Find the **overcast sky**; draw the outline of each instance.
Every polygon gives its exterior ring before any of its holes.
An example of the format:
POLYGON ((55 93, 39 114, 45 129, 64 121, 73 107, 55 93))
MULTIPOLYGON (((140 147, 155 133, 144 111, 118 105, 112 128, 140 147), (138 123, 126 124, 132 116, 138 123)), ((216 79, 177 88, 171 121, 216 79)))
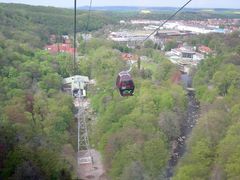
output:
MULTIPOLYGON (((189 0, 129 0, 93 0, 93 6, 147 6, 172 7, 178 7, 182 5, 189 0)), ((240 9, 240 0, 192 0, 192 1, 188 6, 188 7, 201 8, 231 8, 240 9)), ((0 0, 0 2, 11 3, 21 3, 33 5, 55 6, 56 7, 73 7, 73 4, 74 0, 0 0)), ((89 4, 89 0, 78 0, 77 2, 77 6, 82 6, 87 5, 89 4)))

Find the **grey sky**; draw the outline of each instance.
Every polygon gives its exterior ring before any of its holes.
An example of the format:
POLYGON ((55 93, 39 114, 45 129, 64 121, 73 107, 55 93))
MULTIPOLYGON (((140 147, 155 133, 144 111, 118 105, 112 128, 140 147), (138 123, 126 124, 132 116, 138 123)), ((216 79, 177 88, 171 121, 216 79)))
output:
MULTIPOLYGON (((146 6, 174 7, 178 7, 184 4, 188 0, 129 0, 93 0, 93 6, 144 6, 148 7, 146 6)), ((192 7, 201 8, 199 7, 208 8, 231 8, 240 9, 240 0, 192 0, 192 1, 188 6, 188 7, 192 7)), ((0 0, 0 2, 11 3, 21 3, 35 5, 53 6, 60 7, 73 7, 73 0, 0 0)), ((77 2, 78 6, 82 6, 87 5, 89 4, 89 0, 78 0, 77 2)))

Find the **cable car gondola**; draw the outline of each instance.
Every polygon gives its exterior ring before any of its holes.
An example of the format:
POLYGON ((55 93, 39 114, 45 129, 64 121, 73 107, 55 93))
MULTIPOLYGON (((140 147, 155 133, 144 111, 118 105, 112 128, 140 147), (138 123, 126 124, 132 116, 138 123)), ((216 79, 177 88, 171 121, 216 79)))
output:
POLYGON ((135 89, 134 83, 132 79, 130 74, 126 71, 123 71, 119 73, 117 78, 116 85, 118 88, 121 96, 133 96, 134 92, 134 87, 135 89))

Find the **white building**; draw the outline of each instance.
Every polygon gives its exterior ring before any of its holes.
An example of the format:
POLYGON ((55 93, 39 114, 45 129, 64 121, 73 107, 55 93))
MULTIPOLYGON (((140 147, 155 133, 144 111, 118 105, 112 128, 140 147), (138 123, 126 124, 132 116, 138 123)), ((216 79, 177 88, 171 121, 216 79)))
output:
POLYGON ((192 33, 199 34, 217 33, 226 33, 225 30, 221 29, 220 30, 218 26, 214 26, 208 25, 210 26, 193 25, 185 25, 184 23, 178 22, 167 22, 163 27, 166 29, 173 29, 183 31, 191 31, 192 33))
POLYGON ((147 25, 149 26, 144 26, 144 29, 147 30, 155 30, 159 28, 159 26, 153 25, 147 25))
POLYGON ((171 51, 165 53, 166 56, 169 57, 170 61, 175 64, 181 64, 196 65, 202 60, 204 59, 204 55, 201 54, 195 51, 194 48, 184 47, 179 47, 181 48, 176 48, 171 50, 171 51))
POLYGON ((123 31, 119 32, 111 32, 109 36, 109 40, 110 39, 117 42, 136 42, 143 41, 150 33, 146 31, 142 32, 130 32, 123 31))
POLYGON ((63 84, 64 90, 70 93, 75 97, 86 97, 86 87, 89 82, 90 82, 88 77, 86 76, 84 76, 76 75, 71 77, 65 78, 63 80, 63 84))
POLYGON ((92 35, 90 34, 82 34, 82 37, 84 41, 88 41, 92 39, 92 35))
POLYGON ((121 24, 125 24, 127 23, 123 20, 120 20, 119 23, 121 24))
POLYGON ((212 31, 211 29, 207 29, 202 27, 192 26, 182 25, 178 25, 177 28, 179 30, 186 31, 190 31, 197 34, 204 34, 211 33, 212 31))
POLYGON ((160 25, 163 21, 148 20, 141 19, 143 20, 131 20, 131 24, 135 24, 136 26, 136 24, 141 25, 160 25))
POLYGON ((125 42, 129 41, 129 37, 128 39, 129 36, 127 32, 123 31, 124 32, 111 32, 110 36, 109 34, 109 39, 113 40, 114 41, 121 42, 125 42))
POLYGON ((166 23, 162 26, 166 29, 177 29, 177 26, 180 24, 176 22, 168 22, 166 23))

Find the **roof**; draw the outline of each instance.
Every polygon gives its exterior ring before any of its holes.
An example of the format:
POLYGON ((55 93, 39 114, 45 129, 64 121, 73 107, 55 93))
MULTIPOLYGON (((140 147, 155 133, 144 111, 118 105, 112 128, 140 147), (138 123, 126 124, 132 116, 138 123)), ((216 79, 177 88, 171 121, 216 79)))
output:
POLYGON ((128 53, 122 53, 121 55, 122 59, 127 61, 128 60, 136 60, 137 61, 138 60, 138 56, 136 55, 135 55, 128 53))
POLYGON ((131 76, 127 71, 123 71, 121 72, 117 75, 121 77, 121 80, 132 80, 131 77, 131 76))
POLYGON ((89 77, 87 76, 86 76, 77 75, 73 76, 66 78, 63 79, 63 84, 77 83, 78 82, 89 83, 89 77))
POLYGON ((180 52, 184 53, 195 54, 196 52, 191 49, 193 48, 187 47, 181 47, 179 48, 178 48, 180 52))
POLYGON ((179 48, 176 48, 171 50, 172 52, 177 53, 183 53, 193 54, 197 53, 190 48, 182 47, 179 48))
POLYGON ((213 50, 208 47, 203 45, 199 47, 198 50, 203 53, 211 53, 212 51, 213 50))
POLYGON ((49 51, 50 53, 55 54, 61 52, 69 53, 69 54, 73 55, 74 53, 74 48, 71 47, 71 44, 61 43, 57 44, 47 45, 45 47, 45 50, 49 51))

